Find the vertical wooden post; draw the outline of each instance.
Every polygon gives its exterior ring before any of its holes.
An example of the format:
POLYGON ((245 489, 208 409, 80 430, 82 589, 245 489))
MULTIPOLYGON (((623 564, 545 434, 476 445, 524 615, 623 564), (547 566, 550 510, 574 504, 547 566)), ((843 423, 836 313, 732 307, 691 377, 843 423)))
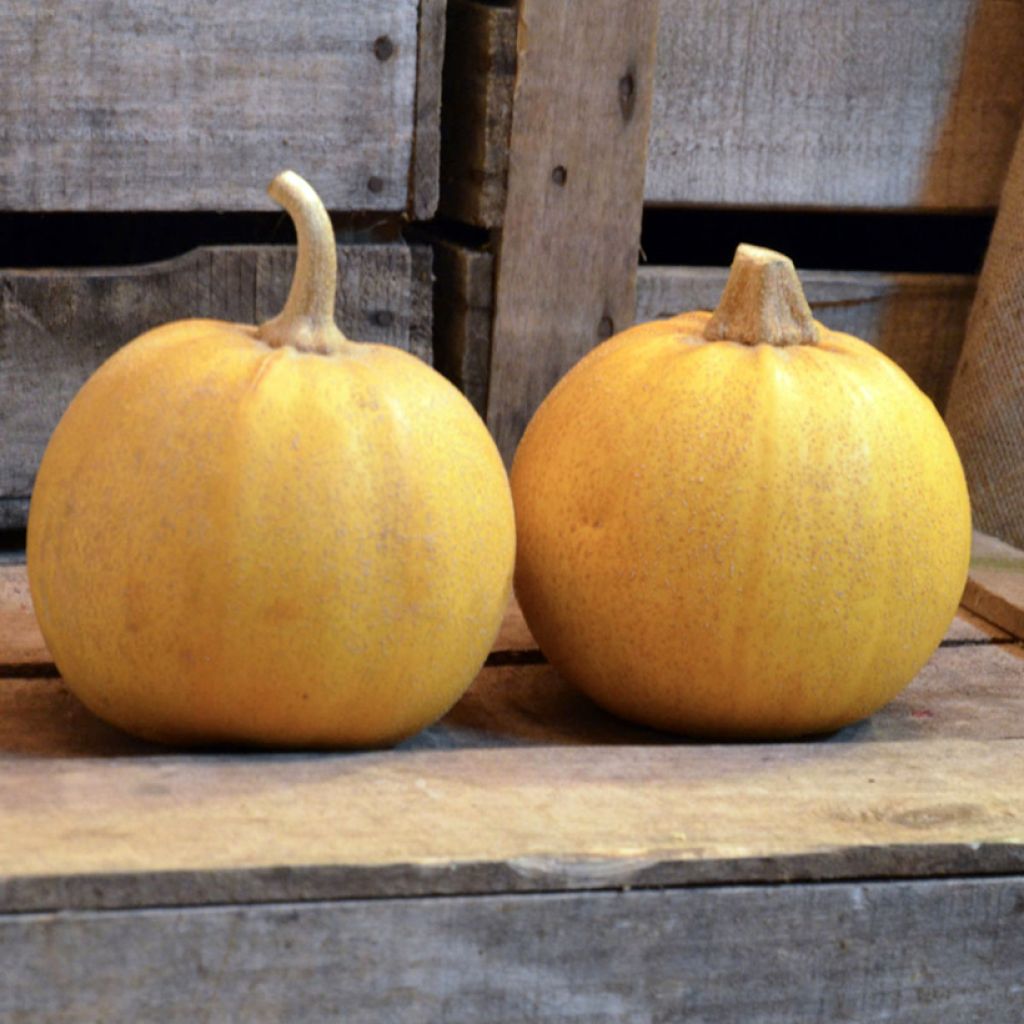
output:
POLYGON ((527 421, 553 384, 593 345, 632 323, 658 18, 658 0, 590 0, 584 5, 557 0, 520 0, 516 76, 508 167, 507 200, 498 248, 487 421, 506 459, 510 460, 527 421))

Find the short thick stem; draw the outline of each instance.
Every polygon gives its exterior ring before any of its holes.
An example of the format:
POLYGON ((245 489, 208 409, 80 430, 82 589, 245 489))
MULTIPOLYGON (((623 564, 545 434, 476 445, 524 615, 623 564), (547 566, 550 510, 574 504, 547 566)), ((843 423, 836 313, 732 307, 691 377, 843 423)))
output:
POLYGON ((334 321, 337 268, 336 244, 329 216, 315 191, 303 178, 291 171, 286 171, 275 177, 268 190, 269 195, 287 211, 295 225, 297 236, 297 260, 289 294, 282 313, 258 327, 257 335, 271 347, 291 346, 300 350, 327 354, 338 351, 348 342, 334 321))
POLYGON ((792 262, 788 257, 774 251, 742 243, 738 248, 719 304, 705 328, 705 340, 728 340, 752 345, 767 344, 781 346, 818 343, 818 330, 792 262))

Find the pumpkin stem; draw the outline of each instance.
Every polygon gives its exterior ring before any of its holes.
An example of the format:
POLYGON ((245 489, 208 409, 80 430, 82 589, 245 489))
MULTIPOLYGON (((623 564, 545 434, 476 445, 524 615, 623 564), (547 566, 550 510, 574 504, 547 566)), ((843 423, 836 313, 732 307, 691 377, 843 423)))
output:
POLYGON ((752 345, 763 344, 781 346, 818 343, 818 330, 792 261, 781 253, 742 243, 737 249, 721 299, 704 332, 705 340, 728 340, 752 345))
POLYGON ((297 260, 289 295, 281 313, 259 326, 257 335, 271 347, 290 346, 299 350, 327 354, 337 351, 349 343, 334 321, 337 266, 336 244, 330 219, 318 195, 304 179, 292 171, 285 171, 273 179, 267 193, 288 212, 295 225, 297 236, 297 260))

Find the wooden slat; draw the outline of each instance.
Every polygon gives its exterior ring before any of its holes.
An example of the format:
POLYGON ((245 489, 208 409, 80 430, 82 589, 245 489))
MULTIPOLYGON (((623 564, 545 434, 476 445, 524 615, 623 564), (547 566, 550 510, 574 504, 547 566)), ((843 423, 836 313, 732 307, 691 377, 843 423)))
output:
MULTIPOLYGON (((875 345, 901 365, 940 409, 944 408, 960 351, 977 279, 967 275, 896 274, 801 270, 799 274, 815 317, 833 329, 851 333, 875 345)), ((728 272, 726 268, 668 267, 641 267, 637 280, 637 321, 649 320, 693 309, 712 309, 717 304, 728 272)))
MULTIPOLYGON (((722 6, 714 0, 662 0, 645 194, 647 203, 819 207, 857 209, 987 210, 995 207, 1024 107, 1024 7, 1016 0, 940 0, 924 5, 908 0, 834 4, 821 0, 739 0, 722 6)), ((502 169, 508 165, 509 109, 515 62, 510 40, 515 11, 461 0, 459 7, 468 8, 460 58, 474 67, 473 87, 453 118, 459 172, 448 180, 446 204, 452 215, 488 228, 500 225, 505 204, 502 169)))
POLYGON ((835 208, 990 209, 996 206, 1024 106, 1024 6, 1016 0, 875 0, 870 4, 804 0, 742 0, 723 5, 712 0, 662 0, 658 68, 645 195, 650 203, 825 206, 835 208))
MULTIPOLYGON (((0 92, 4 97, 0 118, 0 210, 264 209, 267 182, 287 165, 313 182, 329 209, 426 210, 437 190, 436 160, 429 156, 429 143, 412 159, 416 124, 436 131, 436 115, 422 105, 439 94, 437 55, 418 64, 427 79, 417 87, 419 7, 416 0, 369 4, 351 0, 308 6, 282 5, 271 0, 224 0, 216 4, 190 0, 170 5, 159 0, 50 0, 7 0, 0 8, 0 92)), ((426 0, 423 11, 431 37, 419 52, 422 59, 436 51, 438 3, 426 0)))
POLYGON ((712 888, 666 891, 398 900, 0 917, 0 955, 5 965, 0 1014, 10 1024, 63 1024, 68 1021, 243 1021, 254 1024, 387 1021, 391 1024, 522 1024, 630 1024, 641 1021, 790 1024, 885 1021, 924 1024, 958 1021, 1018 1024, 1024 992, 1022 984, 1024 882, 1017 880, 906 881, 840 885, 712 888))
POLYGON ((647 137, 657 17, 656 0, 644 0, 626 5, 613 0, 590 0, 586 17, 559 0, 523 0, 519 5, 518 59, 509 155, 507 203, 498 253, 487 421, 505 458, 509 460, 527 420, 553 383, 597 340, 632 320, 642 197, 643 160, 647 137))
MULTIPOLYGON (((0 511, 0 527, 23 526, 34 475, 46 443, 64 408, 91 372, 116 349, 145 330, 164 322, 190 316, 208 316, 252 324, 267 318, 283 306, 294 265, 294 250, 288 247, 207 247, 163 263, 109 269, 17 271, 0 269, 0 511)), ((340 245, 338 311, 339 324, 354 339, 393 343, 430 361, 432 292, 429 248, 394 245, 340 245)))
POLYGON ((506 196, 508 155, 516 64, 516 14, 512 8, 498 8, 471 0, 450 0, 448 7, 448 47, 444 75, 440 213, 476 226, 498 227, 503 221, 506 196))
POLYGON ((1020 639, 1024 639, 1024 552, 991 536, 975 530, 973 537, 970 574, 963 598, 964 605, 973 612, 1020 639))
POLYGON ((442 92, 442 73, 445 51, 446 0, 419 0, 417 75, 415 99, 415 117, 410 204, 413 219, 428 220, 436 213, 438 203, 441 159, 440 119, 442 92))
POLYGON ((438 242, 434 249, 438 293, 445 298, 435 311, 434 357, 437 368, 460 388, 481 415, 486 416, 491 347, 494 284, 493 280, 494 260, 490 252, 471 249, 449 242, 438 242))

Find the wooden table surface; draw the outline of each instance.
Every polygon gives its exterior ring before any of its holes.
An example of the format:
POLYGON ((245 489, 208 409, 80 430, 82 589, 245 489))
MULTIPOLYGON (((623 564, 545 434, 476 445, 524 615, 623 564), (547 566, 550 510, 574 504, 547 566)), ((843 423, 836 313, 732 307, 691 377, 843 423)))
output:
POLYGON ((0 952, 17 956, 13 987, 0 994, 0 1021, 145 1019, 144 1000, 176 994, 158 1019, 321 1020, 334 1011, 358 1020, 884 1020, 1020 1020, 1024 991, 1024 649, 1019 639, 963 609, 933 658, 904 693, 871 719, 819 740, 778 744, 696 744, 619 722, 567 687, 542 658, 515 606, 510 607, 492 655, 466 696, 441 722, 393 750, 357 753, 269 753, 173 750, 138 742, 97 721, 67 692, 37 632, 22 564, 0 566, 0 952), (381 959, 358 967, 321 952, 344 937, 381 959), (181 987, 180 977, 226 948, 219 974, 181 987), (515 997, 552 983, 562 995, 527 1012, 515 997), (844 941, 855 986, 826 965, 844 941), (295 1009, 295 986, 304 991, 311 958, 316 961, 308 1011, 295 1009), (275 980, 256 1000, 250 981, 254 962, 275 980), (751 1017, 777 985, 787 999, 751 1017), (825 973, 816 979, 795 967, 801 957, 825 973), (410 983, 424 987, 416 999, 399 996, 410 983), (604 1003, 569 996, 582 987, 604 1003), (55 966, 54 948, 75 952, 55 966), (697 982, 719 971, 710 990, 697 982))

